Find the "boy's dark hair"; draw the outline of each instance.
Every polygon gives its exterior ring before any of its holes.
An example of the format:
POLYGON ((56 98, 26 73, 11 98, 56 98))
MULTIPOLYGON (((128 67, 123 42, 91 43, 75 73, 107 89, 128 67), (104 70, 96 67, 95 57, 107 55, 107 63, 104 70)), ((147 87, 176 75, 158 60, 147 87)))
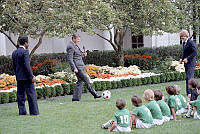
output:
POLYGON ((72 35, 72 39, 76 39, 77 38, 81 36, 77 33, 75 33, 72 35))
POLYGON ((194 88, 197 88, 198 82, 196 79, 192 78, 188 81, 188 85, 191 85, 193 89, 194 88))
POLYGON ((200 84, 198 84, 197 87, 198 90, 200 90, 200 84))
POLYGON ((140 96, 136 95, 135 95, 133 96, 132 96, 131 100, 133 105, 137 107, 142 105, 142 100, 140 96))
POLYGON ((162 100, 163 95, 161 90, 153 90, 154 92, 154 99, 157 100, 155 101, 162 100))
POLYGON ((120 98, 121 99, 117 99, 116 103, 116 107, 120 110, 124 108, 126 105, 126 101, 125 100, 120 98))
POLYGON ((25 37, 20 37, 18 40, 18 41, 20 45, 25 45, 23 44, 28 43, 28 37, 24 36, 25 37))
POLYGON ((175 85, 170 85, 166 87, 166 90, 169 95, 175 95, 176 94, 176 90, 174 86, 175 85))

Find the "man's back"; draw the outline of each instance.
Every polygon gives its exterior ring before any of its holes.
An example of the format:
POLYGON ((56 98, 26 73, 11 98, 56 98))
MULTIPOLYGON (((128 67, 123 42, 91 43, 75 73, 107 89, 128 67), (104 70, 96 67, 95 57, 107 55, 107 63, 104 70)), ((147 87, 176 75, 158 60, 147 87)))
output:
POLYGON ((33 77, 32 70, 31 72, 29 58, 29 54, 28 50, 26 50, 22 47, 20 47, 12 53, 13 67, 14 70, 16 74, 16 79, 19 80, 31 80, 33 77))

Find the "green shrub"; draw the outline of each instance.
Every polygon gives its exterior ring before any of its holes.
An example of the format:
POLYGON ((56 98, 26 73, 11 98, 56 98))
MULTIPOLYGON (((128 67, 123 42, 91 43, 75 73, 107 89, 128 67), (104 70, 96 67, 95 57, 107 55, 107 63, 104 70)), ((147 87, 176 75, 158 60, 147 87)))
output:
POLYGON ((111 89, 112 87, 112 85, 110 81, 106 81, 106 83, 107 89, 111 89))
POLYGON ((117 82, 115 81, 111 81, 112 89, 116 89, 117 87, 117 82))
POLYGON ((115 81, 117 82, 117 86, 118 88, 122 88, 123 86, 121 81, 115 81))
POLYGON ((73 92, 75 88, 75 83, 70 83, 70 94, 73 94, 73 92))
POLYGON ((101 87, 100 91, 105 90, 107 90, 107 86, 105 81, 101 81, 101 87))
POLYGON ((127 87, 127 80, 126 79, 122 79, 121 81, 122 83, 122 87, 127 87))
POLYGON ((0 105, 1 103, 1 91, 0 93, 0 105))
POLYGON ((56 88, 54 87, 50 87, 51 89, 51 93, 52 97, 56 97, 56 88))
POLYGON ((151 77, 146 77, 147 83, 148 84, 152 84, 152 81, 151 77))
POLYGON ((143 85, 142 84, 142 82, 140 78, 137 78, 137 86, 143 85))
POLYGON ((133 86, 137 86, 137 79, 133 78, 135 79, 130 79, 132 80, 132 84, 133 86))
POLYGON ((165 73, 166 78, 166 82, 167 82, 171 81, 171 77, 170 73, 165 73))
POLYGON ((160 81, 161 83, 165 83, 166 81, 166 75, 165 74, 161 74, 160 77, 160 81))
POLYGON ((43 88, 36 88, 36 93, 37 99, 41 99, 43 96, 43 88))
POLYGON ((9 92, 9 102, 16 102, 17 98, 17 94, 16 91, 12 91, 14 92, 9 92))
POLYGON ((147 81, 146 76, 145 78, 141 78, 142 84, 142 85, 146 85, 147 83, 147 81))
POLYGON ((9 101, 9 93, 3 92, 1 94, 1 103, 8 103, 9 101))
POLYGON ((182 80, 185 80, 186 78, 186 73, 185 72, 181 72, 182 76, 182 80))
POLYGON ((56 92, 56 96, 61 96, 63 94, 63 90, 62 86, 55 86, 56 92))
POLYGON ((151 76, 152 84, 157 84, 158 82, 157 76, 151 76))
POLYGON ((174 73, 169 73, 170 77, 170 80, 172 81, 176 80, 175 79, 174 73))
POLYGON ((51 94, 51 88, 46 86, 46 87, 41 88, 44 90, 42 90, 43 92, 43 97, 45 98, 49 97, 49 99, 52 95, 51 94))
POLYGON ((89 92, 88 91, 87 87, 85 83, 83 83, 83 88, 82 92, 85 93, 89 92))
POLYGON ((102 90, 101 87, 102 89, 101 84, 101 82, 100 81, 96 81, 94 82, 95 88, 95 90, 98 91, 102 90))
POLYGON ((61 84, 61 85, 63 89, 63 95, 69 95, 70 93, 70 85, 68 84, 61 84))
POLYGON ((199 70, 194 70, 194 78, 198 78, 199 74, 199 70))
POLYGON ((127 79, 127 87, 132 87, 133 85, 132 80, 131 79, 127 79))

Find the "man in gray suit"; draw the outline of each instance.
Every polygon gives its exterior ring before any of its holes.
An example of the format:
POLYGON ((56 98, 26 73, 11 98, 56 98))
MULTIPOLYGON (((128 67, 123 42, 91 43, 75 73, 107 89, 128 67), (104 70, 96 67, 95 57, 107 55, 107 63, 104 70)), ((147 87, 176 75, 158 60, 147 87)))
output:
POLYGON ((96 98, 100 98, 101 96, 97 94, 97 92, 93 89, 85 72, 85 65, 83 61, 82 57, 87 56, 87 54, 86 52, 82 52, 78 45, 79 41, 80 43, 80 38, 79 34, 73 34, 72 37, 72 42, 71 40, 67 46, 67 61, 68 61, 73 72, 75 72, 76 76, 78 80, 75 86, 75 89, 74 89, 72 101, 80 101, 82 93, 83 83, 83 81, 86 85, 89 91, 94 97, 96 100, 96 98))

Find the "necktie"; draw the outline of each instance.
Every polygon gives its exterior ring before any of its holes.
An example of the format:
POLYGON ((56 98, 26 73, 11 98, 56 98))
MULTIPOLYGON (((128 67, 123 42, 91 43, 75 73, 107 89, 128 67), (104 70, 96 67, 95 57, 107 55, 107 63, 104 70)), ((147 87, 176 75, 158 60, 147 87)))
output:
POLYGON ((183 50, 185 47, 186 42, 184 40, 183 45, 183 50))

